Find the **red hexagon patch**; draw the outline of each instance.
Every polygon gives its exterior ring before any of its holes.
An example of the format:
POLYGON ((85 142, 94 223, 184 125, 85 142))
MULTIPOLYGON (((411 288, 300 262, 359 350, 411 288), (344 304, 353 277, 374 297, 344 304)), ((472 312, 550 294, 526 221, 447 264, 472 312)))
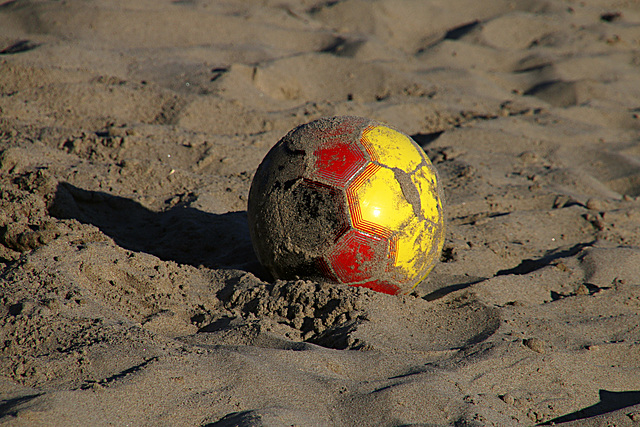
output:
POLYGON ((334 247, 328 256, 328 262, 332 267, 340 281, 344 283, 360 282, 368 280, 381 274, 385 271, 388 259, 388 255, 389 243, 387 239, 367 234, 360 231, 352 229, 339 239, 334 247))
POLYGON ((368 161, 364 153, 357 145, 343 141, 340 137, 338 137, 314 151, 315 163, 313 168, 310 172, 320 180, 339 187, 344 188, 348 182, 368 161))

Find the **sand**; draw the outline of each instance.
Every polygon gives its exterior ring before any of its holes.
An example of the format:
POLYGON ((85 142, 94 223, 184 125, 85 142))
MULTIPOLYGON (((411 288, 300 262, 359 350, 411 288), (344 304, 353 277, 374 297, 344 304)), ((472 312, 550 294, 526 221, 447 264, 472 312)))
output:
POLYGON ((634 425, 640 424, 640 4, 622 0, 520 0, 458 1, 388 0, 298 1, 14 0, 0 3, 0 421, 6 425, 364 426, 385 425, 527 426, 553 422, 569 426, 634 425), (376 119, 411 135, 424 149, 439 172, 446 196, 447 236, 442 256, 431 275, 409 295, 396 296, 308 281, 273 281, 261 268, 251 246, 245 213, 251 178, 266 152, 293 127, 321 117, 346 114, 376 119))

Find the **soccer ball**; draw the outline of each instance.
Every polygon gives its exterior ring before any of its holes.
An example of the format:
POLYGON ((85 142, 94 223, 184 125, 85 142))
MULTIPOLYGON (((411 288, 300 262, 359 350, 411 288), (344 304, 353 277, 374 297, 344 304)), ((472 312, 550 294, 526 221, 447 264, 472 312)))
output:
POLYGON ((407 135, 377 122, 360 117, 341 116, 316 120, 293 129, 270 150, 258 168, 253 179, 248 200, 248 221, 253 246, 260 263, 277 279, 308 279, 341 283, 351 286, 359 286, 390 294, 408 293, 429 274, 440 254, 444 239, 443 196, 436 171, 423 150, 407 135))

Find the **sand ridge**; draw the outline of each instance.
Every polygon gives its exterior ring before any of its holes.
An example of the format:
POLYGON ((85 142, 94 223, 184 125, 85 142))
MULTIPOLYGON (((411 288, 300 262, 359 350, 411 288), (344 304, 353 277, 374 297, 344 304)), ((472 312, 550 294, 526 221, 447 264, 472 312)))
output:
POLYGON ((189 0, 184 1, 22 0, 0 2, 0 417, 8 425, 314 425, 533 425, 552 421, 569 425, 634 425, 640 422, 640 9, 634 2, 510 0, 436 2, 418 0, 266 1, 260 2, 189 0), (275 281, 268 277, 251 249, 246 214, 249 185, 262 156, 290 129, 319 117, 352 114, 378 120, 411 135, 424 149, 439 172, 446 196, 447 234, 441 261, 413 294, 396 297, 309 281, 275 281))

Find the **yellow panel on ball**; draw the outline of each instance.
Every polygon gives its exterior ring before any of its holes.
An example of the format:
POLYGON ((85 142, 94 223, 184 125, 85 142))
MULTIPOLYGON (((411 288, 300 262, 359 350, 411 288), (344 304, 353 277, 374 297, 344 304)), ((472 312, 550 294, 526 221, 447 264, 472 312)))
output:
POLYGON ((409 173, 413 171, 424 161, 419 149, 414 144, 411 139, 399 132, 384 126, 376 126, 365 129, 361 140, 367 151, 373 160, 392 168, 397 168, 409 173))
MULTIPOLYGON (((402 228, 395 238, 396 254, 394 266, 400 271, 394 272, 401 277, 414 277, 425 269, 426 265, 434 258, 430 256, 425 257, 430 251, 434 251, 434 239, 433 230, 435 229, 434 225, 424 220, 420 220, 414 217, 411 223, 402 228)), ((416 278, 415 285, 428 274, 427 270, 423 275, 416 278)))
POLYGON ((349 207, 354 227, 363 231, 387 237, 394 231, 399 229, 409 222, 414 215, 412 206, 406 201, 401 188, 392 170, 384 168, 370 163, 363 173, 350 186, 347 191, 347 195, 349 202, 349 207))
POLYGON ((420 195, 421 211, 424 218, 434 223, 437 223, 442 220, 441 216, 442 202, 438 196, 436 176, 434 172, 427 166, 423 166, 410 176, 420 195))

